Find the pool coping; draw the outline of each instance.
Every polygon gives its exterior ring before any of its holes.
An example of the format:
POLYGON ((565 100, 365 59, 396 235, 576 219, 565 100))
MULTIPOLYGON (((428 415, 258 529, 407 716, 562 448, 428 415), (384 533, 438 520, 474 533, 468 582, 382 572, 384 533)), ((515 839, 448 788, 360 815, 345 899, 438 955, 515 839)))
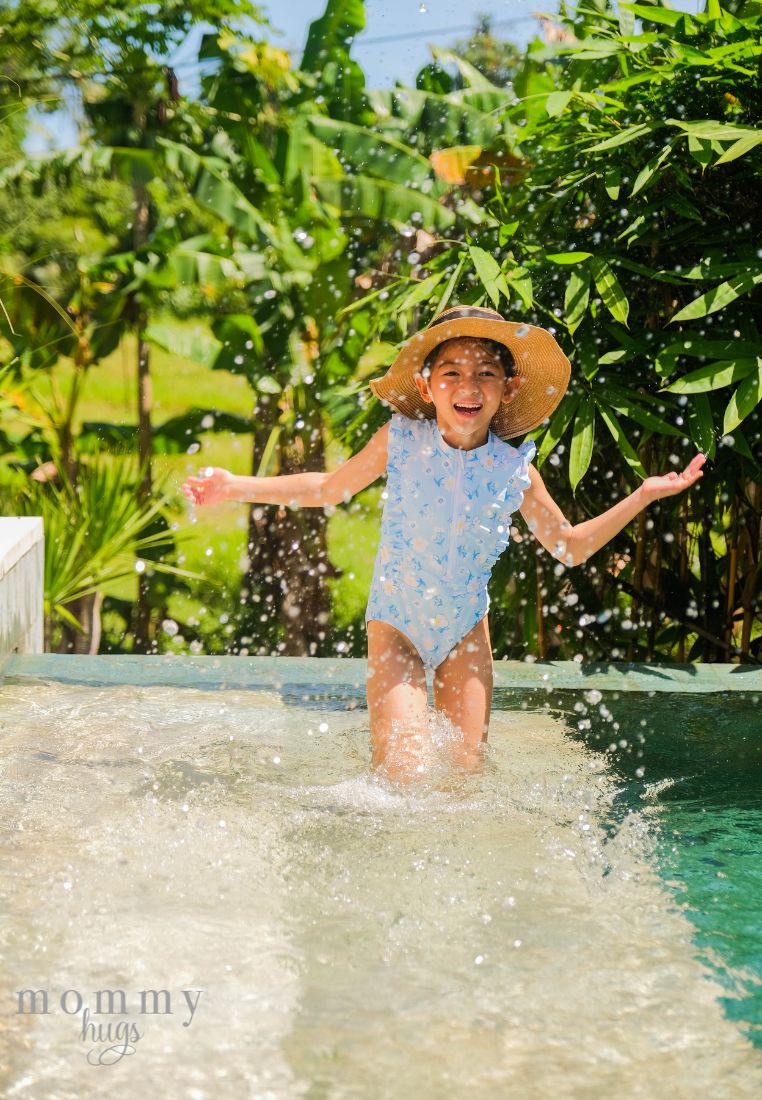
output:
MULTIPOLYGON (((95 686, 120 685, 143 686, 173 686, 185 688, 263 690, 288 686, 364 689, 367 661, 360 658, 324 658, 152 655, 74 655, 47 653, 11 655, 0 671, 0 679, 55 682, 95 686)), ((494 684, 496 689, 582 690, 691 693, 744 692, 762 694, 762 670, 759 666, 732 664, 649 664, 641 663, 516 660, 494 662, 494 684)))

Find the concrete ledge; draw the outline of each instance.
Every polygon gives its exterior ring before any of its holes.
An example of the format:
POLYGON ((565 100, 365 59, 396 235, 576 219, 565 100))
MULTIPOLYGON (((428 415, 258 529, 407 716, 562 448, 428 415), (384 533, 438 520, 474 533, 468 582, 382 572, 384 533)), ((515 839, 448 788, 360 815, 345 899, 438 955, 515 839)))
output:
POLYGON ((41 517, 0 517, 0 670, 12 652, 42 654, 44 638, 43 599, 44 585, 44 546, 43 523, 41 517))
MULTIPOLYGON (((225 657, 99 655, 93 656, 46 654, 40 656, 20 655, 11 657, 4 670, 6 678, 17 680, 42 680, 95 685, 172 686, 212 690, 225 688, 259 690, 299 687, 312 691, 350 690, 364 695, 366 660, 353 658, 225 657)), ((733 691, 762 694, 762 669, 758 666, 727 664, 652 664, 497 661, 495 665, 495 688, 504 689, 639 692, 700 693, 733 691)))

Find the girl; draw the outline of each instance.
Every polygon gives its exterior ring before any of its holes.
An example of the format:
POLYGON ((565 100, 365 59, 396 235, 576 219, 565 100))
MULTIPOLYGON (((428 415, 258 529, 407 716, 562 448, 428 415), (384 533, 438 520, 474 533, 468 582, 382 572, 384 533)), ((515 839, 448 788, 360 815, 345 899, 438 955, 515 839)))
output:
POLYGON ((271 477, 236 476, 221 468, 207 468, 200 478, 189 477, 182 488, 192 502, 203 505, 225 500, 317 507, 345 502, 386 473, 387 496, 366 617, 368 641, 367 696, 370 717, 373 766, 389 765, 394 736, 420 727, 427 714, 426 667, 433 671, 434 704, 462 734, 458 760, 472 764, 487 737, 493 684, 487 585, 492 566, 508 544, 512 513, 519 511, 533 535, 554 557, 567 566, 579 565, 601 548, 650 502, 683 491, 701 477, 705 456, 698 453, 683 472, 647 478, 634 492, 597 517, 575 525, 568 523, 531 462, 537 447, 529 440, 516 448, 507 442, 539 425, 555 410, 569 384, 570 364, 551 334, 542 328, 506 321, 492 309, 458 306, 445 311, 407 342, 384 377, 370 382, 371 390, 394 409, 391 420, 377 431, 365 447, 336 470, 271 477))

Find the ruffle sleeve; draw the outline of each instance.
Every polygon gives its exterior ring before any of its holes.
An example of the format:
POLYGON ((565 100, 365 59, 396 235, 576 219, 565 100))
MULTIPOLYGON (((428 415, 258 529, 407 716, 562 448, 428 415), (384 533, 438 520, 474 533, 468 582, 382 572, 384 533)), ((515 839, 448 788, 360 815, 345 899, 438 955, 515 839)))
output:
POLYGON ((390 464, 398 466, 409 452, 413 440, 412 423, 411 419, 403 414, 393 413, 389 422, 389 428, 387 444, 387 469, 390 464))
POLYGON ((514 449, 508 463, 507 503, 512 513, 517 511, 522 504, 525 491, 531 486, 531 480, 529 474, 529 468, 536 454, 536 445, 534 441, 528 439, 518 447, 514 449))

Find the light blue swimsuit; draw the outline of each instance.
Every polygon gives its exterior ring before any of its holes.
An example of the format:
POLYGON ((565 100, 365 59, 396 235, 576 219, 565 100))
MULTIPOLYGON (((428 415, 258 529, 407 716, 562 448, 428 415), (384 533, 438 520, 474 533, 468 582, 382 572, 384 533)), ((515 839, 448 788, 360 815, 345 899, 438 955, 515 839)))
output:
POLYGON ((425 666, 435 670, 458 643, 486 614, 490 604, 487 587, 493 565, 509 543, 511 516, 521 505, 525 491, 530 485, 528 467, 537 451, 534 442, 526 441, 517 449, 490 432, 486 444, 471 450, 456 449, 445 442, 435 420, 417 420, 395 412, 389 424, 386 497, 381 532, 365 619, 385 621, 406 635, 418 651, 425 666))

